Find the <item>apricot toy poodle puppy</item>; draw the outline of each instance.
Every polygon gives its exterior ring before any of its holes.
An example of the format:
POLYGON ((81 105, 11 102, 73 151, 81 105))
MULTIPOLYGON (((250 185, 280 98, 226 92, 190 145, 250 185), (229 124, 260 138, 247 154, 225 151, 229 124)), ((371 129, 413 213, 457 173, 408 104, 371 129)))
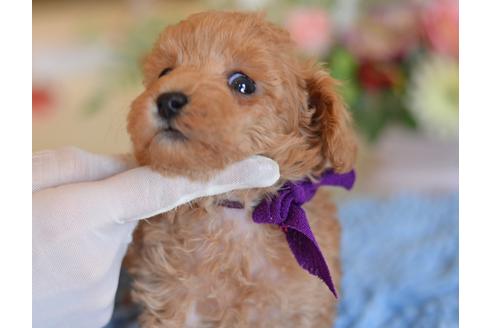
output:
POLYGON ((316 63, 299 56, 287 32, 265 20, 261 14, 232 12, 207 12, 194 15, 164 30, 143 65, 145 91, 134 100, 128 119, 128 127, 137 160, 142 165, 148 165, 166 175, 182 175, 195 179, 206 179, 233 162, 258 154, 271 158, 279 164, 281 177, 274 187, 237 191, 216 197, 205 198, 140 223, 126 261, 134 280, 132 296, 144 309, 139 322, 145 327, 330 327, 336 311, 336 290, 340 280, 339 246, 340 230, 334 207, 325 188, 315 191, 322 185, 352 186, 356 145, 350 116, 336 90, 337 82, 316 63))

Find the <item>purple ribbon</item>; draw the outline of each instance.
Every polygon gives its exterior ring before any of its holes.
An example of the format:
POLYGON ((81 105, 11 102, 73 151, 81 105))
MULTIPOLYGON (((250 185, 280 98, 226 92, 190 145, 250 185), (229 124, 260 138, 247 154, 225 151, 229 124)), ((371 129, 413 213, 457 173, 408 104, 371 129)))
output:
POLYGON ((301 206, 313 198, 318 188, 324 185, 331 186, 340 186, 350 191, 355 181, 355 171, 351 171, 343 174, 337 174, 331 169, 324 172, 317 182, 313 182, 308 179, 302 181, 294 182, 289 181, 282 187, 274 198, 270 199, 264 199, 255 209, 253 213, 253 221, 257 223, 275 224, 281 227, 285 234, 290 248, 300 266, 312 274, 320 278, 328 287, 335 297, 338 297, 327 265, 310 227, 306 214, 301 206))

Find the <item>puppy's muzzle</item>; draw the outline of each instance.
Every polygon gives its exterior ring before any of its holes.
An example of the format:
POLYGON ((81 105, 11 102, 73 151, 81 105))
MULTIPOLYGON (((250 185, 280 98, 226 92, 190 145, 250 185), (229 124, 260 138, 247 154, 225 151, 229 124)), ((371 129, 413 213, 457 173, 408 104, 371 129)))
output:
POLYGON ((160 117, 167 120, 171 119, 179 114, 183 108, 188 102, 188 97, 184 94, 180 92, 168 92, 162 94, 156 99, 156 103, 158 111, 160 117))

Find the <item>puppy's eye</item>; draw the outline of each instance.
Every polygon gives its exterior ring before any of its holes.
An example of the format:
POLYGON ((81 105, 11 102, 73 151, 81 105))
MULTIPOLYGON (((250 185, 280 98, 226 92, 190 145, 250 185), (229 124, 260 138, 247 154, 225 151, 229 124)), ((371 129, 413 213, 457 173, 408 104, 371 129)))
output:
POLYGON ((171 71, 172 71, 172 68, 168 67, 169 68, 165 68, 159 75, 159 78, 167 74, 171 71))
POLYGON ((231 74, 229 78, 228 79, 228 85, 233 89, 240 93, 245 95, 249 95, 255 92, 256 88, 255 82, 246 75, 244 73, 238 72, 234 72, 236 73, 231 74))

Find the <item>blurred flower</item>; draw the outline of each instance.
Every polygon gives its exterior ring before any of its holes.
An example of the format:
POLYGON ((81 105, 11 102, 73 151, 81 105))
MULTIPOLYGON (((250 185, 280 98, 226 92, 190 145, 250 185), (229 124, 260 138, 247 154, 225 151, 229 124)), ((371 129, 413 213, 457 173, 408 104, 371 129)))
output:
POLYGON ((390 6, 380 7, 366 15, 363 15, 354 28, 344 37, 344 41, 351 52, 360 58, 365 59, 379 61, 394 59, 400 57, 405 54, 416 46, 418 41, 418 19, 417 12, 413 6, 409 5, 388 5, 390 6))
POLYGON ((359 67, 358 74, 358 78, 360 82, 364 89, 374 90, 383 89, 387 89, 400 84, 403 78, 402 74, 398 66, 390 62, 379 62, 363 61, 359 67))
POLYGON ((428 132, 432 134, 436 134, 442 137, 452 137, 458 135, 458 106, 459 90, 458 63, 449 57, 435 56, 426 59, 419 64, 412 73, 407 96, 408 107, 414 114, 421 127, 428 132))
POLYGON ((33 115, 39 116, 40 115, 44 115, 48 114, 53 107, 54 103, 54 98, 50 91, 46 88, 38 87, 32 87, 32 111, 33 115))
POLYGON ((325 53, 329 48, 331 36, 331 24, 328 13, 322 9, 312 8, 299 8, 289 13, 286 20, 286 27, 294 41, 304 52, 310 55, 319 56, 325 53))
POLYGON ((458 2, 454 0, 437 0, 423 7, 422 18, 423 31, 427 40, 431 46, 436 52, 457 57, 459 52, 459 13, 458 2))

